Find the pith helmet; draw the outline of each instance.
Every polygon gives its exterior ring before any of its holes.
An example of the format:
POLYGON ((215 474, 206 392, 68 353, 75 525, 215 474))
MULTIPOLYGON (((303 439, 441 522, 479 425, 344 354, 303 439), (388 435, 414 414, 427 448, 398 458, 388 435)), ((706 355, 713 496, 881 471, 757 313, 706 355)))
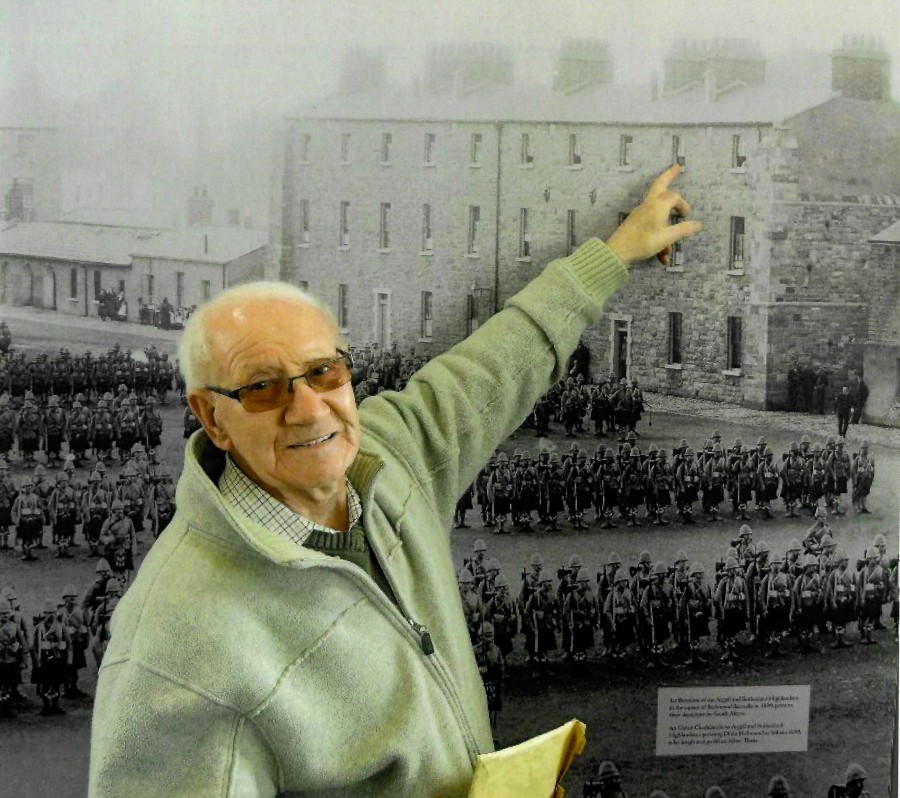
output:
POLYGON ((858 780, 864 780, 868 778, 866 771, 862 766, 856 763, 853 763, 848 766, 845 776, 845 785, 849 785, 851 781, 858 780))
POLYGON ((790 794, 790 788, 784 776, 780 775, 774 775, 770 781, 767 793, 768 798, 789 798, 790 794))
POLYGON ((611 760, 606 760, 600 763, 598 771, 598 778, 602 781, 607 780, 620 779, 620 772, 616 765, 611 760))

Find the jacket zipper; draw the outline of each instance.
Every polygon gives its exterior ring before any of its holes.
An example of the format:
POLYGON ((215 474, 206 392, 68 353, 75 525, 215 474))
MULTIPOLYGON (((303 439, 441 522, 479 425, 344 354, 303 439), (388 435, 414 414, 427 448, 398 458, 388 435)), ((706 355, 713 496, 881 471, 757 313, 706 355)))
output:
MULTIPOLYGON (((316 567, 335 568, 345 572, 362 585, 381 607, 383 612, 389 616, 401 619, 401 626, 425 656, 424 660, 455 717, 469 754, 471 765, 475 765, 480 750, 467 718, 461 701, 454 688, 446 666, 434 649, 432 638, 426 626, 418 623, 399 606, 392 603, 367 573, 357 566, 338 559, 333 559, 329 562, 304 563, 305 567, 316 567)), ((381 568, 396 597, 396 586, 386 570, 381 568)))

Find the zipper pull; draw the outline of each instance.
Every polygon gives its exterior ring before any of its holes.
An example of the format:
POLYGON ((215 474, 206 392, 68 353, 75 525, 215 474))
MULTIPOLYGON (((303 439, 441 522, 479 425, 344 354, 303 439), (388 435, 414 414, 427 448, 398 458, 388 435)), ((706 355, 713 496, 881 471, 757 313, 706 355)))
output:
POLYGON ((418 634, 420 641, 420 645, 425 655, 429 656, 434 653, 434 648, 432 639, 429 632, 425 626, 417 623, 410 618, 406 619, 414 631, 418 634))

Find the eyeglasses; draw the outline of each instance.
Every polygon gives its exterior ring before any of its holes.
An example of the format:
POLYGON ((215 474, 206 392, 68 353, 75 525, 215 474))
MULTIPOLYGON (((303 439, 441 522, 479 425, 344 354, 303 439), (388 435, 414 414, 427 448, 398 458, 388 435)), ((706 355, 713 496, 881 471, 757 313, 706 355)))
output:
POLYGON ((344 385, 351 380, 352 360, 350 354, 338 348, 339 356, 321 360, 315 363, 304 373, 289 377, 278 377, 259 381, 231 390, 210 386, 204 386, 208 390, 240 402, 247 412, 256 413, 283 407, 290 403, 294 390, 294 382, 299 379, 305 379, 310 388, 318 393, 327 393, 344 385))

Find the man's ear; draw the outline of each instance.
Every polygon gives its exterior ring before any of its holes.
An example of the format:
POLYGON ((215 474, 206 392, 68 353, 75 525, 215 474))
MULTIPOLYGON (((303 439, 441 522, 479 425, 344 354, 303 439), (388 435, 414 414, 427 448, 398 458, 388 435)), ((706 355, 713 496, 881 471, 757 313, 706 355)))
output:
POLYGON ((201 392, 194 391, 188 394, 188 403, 191 409, 204 428, 208 436, 213 444, 224 451, 230 451, 233 447, 230 437, 218 421, 216 415, 216 404, 201 392))

